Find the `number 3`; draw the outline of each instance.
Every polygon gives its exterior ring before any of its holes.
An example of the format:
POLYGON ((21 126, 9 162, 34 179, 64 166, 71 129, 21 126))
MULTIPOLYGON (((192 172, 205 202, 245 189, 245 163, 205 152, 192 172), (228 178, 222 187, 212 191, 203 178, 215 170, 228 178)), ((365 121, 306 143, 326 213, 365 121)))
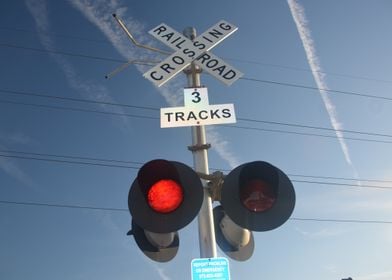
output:
POLYGON ((196 91, 194 91, 193 93, 192 91, 192 96, 194 96, 194 100, 193 98, 192 101, 194 103, 199 103, 201 100, 200 93, 196 91))

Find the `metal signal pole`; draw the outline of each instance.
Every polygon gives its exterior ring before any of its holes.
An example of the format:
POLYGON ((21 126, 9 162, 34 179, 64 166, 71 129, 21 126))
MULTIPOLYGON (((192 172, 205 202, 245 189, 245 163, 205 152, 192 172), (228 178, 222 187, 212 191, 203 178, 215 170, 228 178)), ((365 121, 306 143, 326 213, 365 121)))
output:
MULTIPOLYGON (((201 258, 213 258, 217 257, 215 238, 215 233, 212 206, 212 201, 210 193, 206 185, 207 184, 205 180, 203 180, 204 192, 204 197, 202 206, 198 216, 199 244, 201 258)), ((195 171, 200 173, 209 174, 208 157, 207 149, 211 147, 206 141, 206 135, 205 128, 202 124, 201 126, 192 126, 192 146, 188 147, 188 148, 193 154, 194 167, 195 171)), ((192 87, 196 88, 201 87, 200 76, 201 68, 192 63, 185 71, 188 81, 188 87, 192 88, 192 87)), ((196 29, 189 27, 182 32, 186 37, 192 40, 196 37, 196 29)))

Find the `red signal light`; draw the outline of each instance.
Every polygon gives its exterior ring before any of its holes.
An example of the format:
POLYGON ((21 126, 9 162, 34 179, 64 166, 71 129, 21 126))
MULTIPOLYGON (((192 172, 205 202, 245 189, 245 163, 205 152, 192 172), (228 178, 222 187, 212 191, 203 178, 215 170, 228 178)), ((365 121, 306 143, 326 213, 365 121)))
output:
POLYGON ((175 210, 179 207, 183 200, 183 195, 184 197, 183 191, 180 185, 176 181, 169 179, 162 179, 153 184, 149 189, 147 194, 147 198, 149 206, 154 210, 160 213, 169 213, 175 210))
POLYGON ((256 213, 265 211, 271 208, 275 202, 277 198, 276 194, 273 187, 268 183, 263 180, 259 179, 255 179, 248 181, 245 185, 241 187, 240 192, 240 199, 243 205, 249 210, 256 213))

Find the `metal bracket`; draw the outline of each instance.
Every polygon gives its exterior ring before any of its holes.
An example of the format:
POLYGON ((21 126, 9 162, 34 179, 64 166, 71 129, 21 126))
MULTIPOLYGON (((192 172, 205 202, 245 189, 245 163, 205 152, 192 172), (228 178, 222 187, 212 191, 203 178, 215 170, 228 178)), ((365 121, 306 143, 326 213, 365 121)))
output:
POLYGON ((192 151, 193 152, 201 150, 206 150, 210 148, 211 148, 211 144, 207 143, 208 144, 202 144, 198 145, 188 146, 188 150, 192 151))
POLYGON ((214 173, 210 174, 206 174, 198 172, 197 173, 201 179, 207 180, 209 181, 207 185, 211 196, 212 201, 220 201, 221 199, 221 193, 223 185, 225 175, 220 171, 215 171, 214 173))
MULTIPOLYGON (((120 18, 115 14, 113 14, 113 16, 117 22, 126 34, 133 44, 137 47, 142 48, 162 54, 168 55, 172 53, 167 51, 166 51, 146 45, 142 44, 137 41, 136 40, 120 18)), ((122 71, 132 64, 147 65, 153 65, 160 62, 161 61, 144 60, 132 59, 122 64, 104 77, 107 79, 109 79, 118 73, 122 71)))

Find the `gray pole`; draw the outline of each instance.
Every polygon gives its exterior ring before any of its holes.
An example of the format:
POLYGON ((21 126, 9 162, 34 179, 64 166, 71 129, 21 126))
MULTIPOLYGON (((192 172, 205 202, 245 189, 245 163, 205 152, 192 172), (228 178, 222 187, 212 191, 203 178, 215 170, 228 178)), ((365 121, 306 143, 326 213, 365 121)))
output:
MULTIPOLYGON (((216 249, 215 236, 211 196, 207 188, 205 179, 203 180, 204 190, 204 197, 202 206, 198 216, 198 219, 200 258, 212 258, 217 257, 216 249)), ((192 129, 192 146, 187 148, 192 151, 195 171, 200 173, 209 174, 208 159, 208 155, 207 151, 210 145, 206 143, 206 135, 204 126, 194 126, 192 129)), ((201 69, 193 63, 185 70, 188 80, 188 87, 193 87, 197 88, 201 86, 200 77, 201 69)), ((192 40, 196 37, 196 29, 189 27, 184 30, 183 34, 187 37, 192 40)))

